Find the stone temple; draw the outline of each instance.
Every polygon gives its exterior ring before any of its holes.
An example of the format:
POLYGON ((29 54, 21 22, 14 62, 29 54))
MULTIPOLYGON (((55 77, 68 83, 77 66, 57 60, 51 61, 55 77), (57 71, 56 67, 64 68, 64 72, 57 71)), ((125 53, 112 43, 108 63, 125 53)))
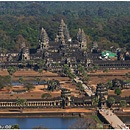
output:
POLYGON ((55 40, 56 41, 50 41, 47 33, 45 29, 43 27, 41 30, 39 38, 39 44, 38 48, 34 49, 30 49, 27 47, 25 42, 23 40, 19 46, 19 52, 7 52, 6 54, 2 53, 0 53, 0 68, 5 69, 7 69, 8 66, 15 66, 19 69, 20 64, 21 66, 21 61, 26 61, 26 63, 29 63, 29 60, 34 60, 36 64, 38 60, 44 59, 46 64, 46 68, 48 69, 52 69, 54 65, 54 64, 58 64, 61 68, 64 64, 67 64, 74 67, 78 65, 79 63, 85 66, 86 66, 87 62, 87 52, 86 54, 87 42, 86 37, 84 31, 84 30, 79 28, 79 30, 77 33, 77 40, 72 40, 72 38, 70 36, 68 28, 63 19, 61 19, 61 21, 59 25, 57 34, 55 40))
POLYGON ((44 59, 45 63, 45 68, 48 70, 60 71, 61 70, 63 65, 67 64, 71 67, 76 68, 78 63, 84 66, 86 70, 90 67, 94 66, 96 63, 99 67, 99 69, 107 69, 105 68, 112 69, 130 69, 130 61, 129 63, 130 57, 130 53, 128 52, 118 51, 117 54, 117 60, 113 61, 114 60, 100 60, 99 57, 102 51, 102 50, 98 44, 97 41, 93 41, 92 44, 92 48, 91 48, 88 53, 86 34, 85 36, 84 30, 80 28, 77 32, 77 39, 73 40, 70 36, 68 28, 63 19, 62 18, 59 24, 58 31, 54 41, 50 41, 47 33, 45 29, 43 27, 41 30, 39 38, 39 45, 38 47, 34 49, 30 49, 26 46, 26 42, 22 41, 19 46, 19 51, 7 52, 5 53, 1 52, 0 55, 0 68, 1 70, 5 70, 10 66, 15 66, 18 68, 16 69, 21 69, 21 63, 22 61, 26 61, 26 65, 24 68, 28 69, 29 67, 29 61, 34 59, 35 65, 39 60, 44 59), (55 65, 58 64, 57 68, 55 65))

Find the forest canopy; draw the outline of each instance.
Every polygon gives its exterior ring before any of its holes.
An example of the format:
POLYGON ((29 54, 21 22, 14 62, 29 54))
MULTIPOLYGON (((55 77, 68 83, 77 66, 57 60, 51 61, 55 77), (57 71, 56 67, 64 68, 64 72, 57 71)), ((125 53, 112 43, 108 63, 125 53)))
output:
POLYGON ((12 51, 20 49, 18 46, 21 41, 24 40, 29 48, 36 48, 38 45, 39 36, 41 27, 44 27, 48 34, 50 40, 54 40, 57 33, 60 20, 63 18, 65 22, 68 26, 70 33, 70 35, 75 41, 77 32, 79 27, 84 29, 86 36, 88 40, 89 44, 93 41, 97 41, 101 47, 108 47, 112 45, 119 47, 125 47, 130 51, 130 2, 128 1, 123 2, 119 1, 114 2, 114 1, 99 2, 93 1, 84 1, 80 2, 76 1, 61 2, 49 1, 29 2, 21 1, 8 2, 10 1, 2 2, 1 0, 0 5, 0 51, 12 51))

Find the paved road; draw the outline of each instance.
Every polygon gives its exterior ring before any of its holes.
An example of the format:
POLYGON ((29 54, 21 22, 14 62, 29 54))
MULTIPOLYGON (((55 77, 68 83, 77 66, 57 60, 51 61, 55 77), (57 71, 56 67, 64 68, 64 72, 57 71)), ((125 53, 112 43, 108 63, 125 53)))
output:
POLYGON ((114 114, 111 110, 103 109, 99 109, 99 113, 109 122, 114 129, 128 129, 128 127, 126 127, 126 125, 114 114))
MULTIPOLYGON (((88 96, 90 96, 94 95, 94 94, 90 88, 89 90, 89 87, 83 83, 83 82, 77 75, 76 78, 74 80, 76 83, 81 82, 82 84, 82 85, 86 91, 84 92, 86 92, 88 96)), ((72 69, 71 70, 74 74, 74 69, 72 69)))

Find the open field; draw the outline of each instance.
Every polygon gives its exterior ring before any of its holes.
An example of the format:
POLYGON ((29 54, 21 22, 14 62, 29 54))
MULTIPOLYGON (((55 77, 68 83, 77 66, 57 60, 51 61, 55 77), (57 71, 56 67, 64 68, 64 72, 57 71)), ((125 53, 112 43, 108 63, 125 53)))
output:
MULTIPOLYGON (((81 97, 81 95, 79 95, 79 90, 76 90, 76 84, 71 81, 68 77, 61 77, 57 75, 59 74, 50 72, 43 71, 43 74, 39 74, 38 72, 32 71, 17 71, 14 75, 13 80, 18 80, 19 78, 20 77, 16 77, 14 76, 18 76, 24 77, 24 81, 25 80, 31 80, 36 81, 36 77, 35 76, 42 76, 41 79, 44 80, 50 80, 54 79, 59 81, 59 82, 63 84, 63 85, 60 86, 63 87, 70 89, 72 96, 76 96, 81 97), (23 76, 33 76, 35 77, 25 77, 23 76)), ((42 95, 42 94, 46 93, 50 93, 52 96, 53 97, 57 97, 61 95, 61 91, 53 91, 55 92, 48 91, 44 89, 43 90, 44 86, 45 85, 35 85, 35 89, 34 89, 29 92, 24 92, 24 94, 7 94, 8 92, 6 87, 0 91, 0 99, 15 99, 19 98, 30 99, 40 99, 42 95)), ((25 90, 25 88, 22 88, 24 87, 19 85, 17 86, 16 84, 14 87, 13 85, 11 90, 25 90)), ((0 71, 0 75, 8 75, 8 72, 6 71, 0 71)))
MULTIPOLYGON (((18 71, 14 73, 13 81, 14 80, 18 80, 20 76, 21 77, 24 77, 24 80, 31 80, 36 81, 36 77, 34 76, 41 76, 41 79, 44 80, 50 80, 54 79, 60 81, 58 82, 62 83, 61 87, 64 87, 70 89, 72 96, 82 97, 82 95, 79 95, 79 90, 77 90, 76 84, 71 81, 68 77, 61 77, 56 73, 49 72, 43 71, 43 74, 39 74, 38 72, 34 71, 18 71)), ((90 76, 90 80, 88 84, 89 87, 93 87, 94 89, 95 92, 96 90, 96 84, 99 83, 106 83, 110 80, 114 79, 115 78, 121 79, 123 80, 128 79, 130 78, 126 78, 125 74, 128 73, 130 73, 130 70, 109 70, 109 72, 105 72, 99 71, 92 73, 88 73, 88 75, 100 75, 98 76, 90 76), (101 76, 104 75, 111 75, 109 74, 114 75, 125 75, 123 76, 101 76)), ((0 99, 14 99, 18 98, 33 99, 37 99, 41 98, 41 95, 45 93, 49 93, 53 96, 51 97, 56 97, 60 96, 61 92, 62 91, 55 91, 53 92, 42 89, 44 88, 44 85, 35 85, 35 89, 29 92, 24 92, 24 94, 7 94, 8 92, 6 87, 0 91, 0 99), (2 94, 3 93, 5 94, 2 94)), ((121 96, 129 96, 130 94, 130 90, 128 89, 123 89, 122 92, 121 96)), ((12 86, 12 90, 24 90, 23 86, 18 86, 14 85, 16 86, 12 86)), ((0 75, 9 75, 7 71, 0 71, 0 75)), ((114 95, 114 91, 109 89, 108 94, 112 95, 110 94, 114 95)))

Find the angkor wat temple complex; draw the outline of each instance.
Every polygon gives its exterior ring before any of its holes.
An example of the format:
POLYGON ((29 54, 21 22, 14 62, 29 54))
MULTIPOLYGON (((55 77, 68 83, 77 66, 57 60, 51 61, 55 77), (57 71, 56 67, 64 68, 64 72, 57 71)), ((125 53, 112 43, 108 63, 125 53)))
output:
POLYGON ((34 60, 36 64, 40 59, 44 59, 45 60, 45 64, 47 69, 52 70, 55 64, 58 64, 59 70, 64 64, 68 64, 71 67, 75 68, 78 64, 82 64, 86 69, 91 65, 97 64, 99 65, 99 69, 107 68, 112 69, 129 69, 130 67, 129 56, 130 58, 128 51, 127 53, 121 52, 123 51, 118 52, 118 57, 116 61, 110 60, 101 60, 98 58, 101 52, 97 43, 93 41, 92 45, 91 52, 87 53, 87 40, 85 35, 84 30, 79 28, 79 30, 77 33, 77 40, 72 40, 72 39, 69 34, 69 30, 68 30, 67 26, 62 19, 59 26, 57 36, 56 35, 55 41, 50 41, 47 33, 45 29, 43 28, 42 27, 39 39, 39 47, 35 49, 30 49, 27 47, 25 42, 21 42, 19 46, 19 51, 17 52, 0 53, 0 69, 5 69, 9 66, 15 66, 19 68, 20 68, 21 64, 21 61, 26 61, 26 63, 29 63, 29 60, 34 60))

